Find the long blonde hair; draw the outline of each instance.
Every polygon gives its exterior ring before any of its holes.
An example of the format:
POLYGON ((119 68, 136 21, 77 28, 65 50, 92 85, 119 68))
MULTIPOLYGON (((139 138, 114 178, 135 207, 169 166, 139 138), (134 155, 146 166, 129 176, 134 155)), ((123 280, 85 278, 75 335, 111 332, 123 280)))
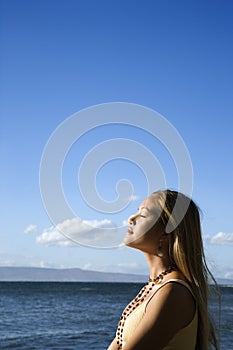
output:
POLYGON ((171 261, 183 274, 191 286, 198 308, 198 325, 196 350, 208 350, 212 346, 216 349, 220 349, 215 335, 215 331, 208 312, 208 300, 210 291, 208 282, 211 277, 217 287, 216 281, 207 266, 203 246, 199 210, 193 200, 179 192, 170 190, 154 192, 158 197, 158 202, 161 211, 160 218, 158 222, 162 224, 166 233, 166 228, 169 223, 173 228, 169 236, 169 254, 171 261))

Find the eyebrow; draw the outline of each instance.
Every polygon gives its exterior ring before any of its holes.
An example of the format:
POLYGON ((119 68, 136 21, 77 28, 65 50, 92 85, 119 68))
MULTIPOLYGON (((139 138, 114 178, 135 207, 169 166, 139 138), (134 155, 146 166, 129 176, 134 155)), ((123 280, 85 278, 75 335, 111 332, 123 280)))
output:
POLYGON ((147 207, 139 207, 138 210, 139 211, 143 209, 147 209, 145 210, 150 211, 147 207))

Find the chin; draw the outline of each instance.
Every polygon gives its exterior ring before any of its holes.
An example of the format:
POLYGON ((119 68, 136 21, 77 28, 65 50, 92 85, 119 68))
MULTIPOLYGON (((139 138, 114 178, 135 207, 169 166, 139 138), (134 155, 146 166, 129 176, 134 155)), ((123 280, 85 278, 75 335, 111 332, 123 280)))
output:
POLYGON ((127 234, 124 240, 124 244, 129 247, 140 249, 140 241, 141 241, 140 237, 138 238, 133 237, 133 235, 128 236, 127 234))
POLYGON ((135 242, 135 240, 132 236, 126 235, 123 242, 126 246, 128 246, 132 247, 134 242, 135 242))
POLYGON ((130 237, 125 237, 123 241, 124 245, 127 246, 131 246, 129 245, 133 242, 128 238, 130 237))

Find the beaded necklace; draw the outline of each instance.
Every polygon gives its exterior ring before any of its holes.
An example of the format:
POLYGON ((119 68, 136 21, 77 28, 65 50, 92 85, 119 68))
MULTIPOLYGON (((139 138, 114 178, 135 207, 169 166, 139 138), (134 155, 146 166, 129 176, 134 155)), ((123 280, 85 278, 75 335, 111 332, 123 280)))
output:
POLYGON ((164 276, 170 273, 175 270, 175 266, 170 266, 168 269, 162 272, 155 278, 149 278, 149 280, 145 285, 139 292, 135 298, 127 305, 122 314, 119 322, 116 334, 116 338, 118 347, 119 350, 122 349, 123 343, 123 331, 126 319, 145 299, 151 291, 155 285, 156 284, 158 284, 162 282, 164 276))

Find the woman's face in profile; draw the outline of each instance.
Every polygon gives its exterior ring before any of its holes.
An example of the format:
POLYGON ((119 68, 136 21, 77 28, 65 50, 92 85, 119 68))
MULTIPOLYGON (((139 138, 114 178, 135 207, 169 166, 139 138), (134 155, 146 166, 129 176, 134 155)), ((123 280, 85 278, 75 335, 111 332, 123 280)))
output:
POLYGON ((157 242, 158 238, 154 226, 157 221, 160 214, 161 208, 160 211, 157 201, 157 195, 153 194, 145 199, 141 204, 139 208, 137 213, 129 218, 129 228, 126 234, 124 241, 125 245, 133 247, 140 249, 140 245, 143 248, 147 241, 149 244, 157 242))

